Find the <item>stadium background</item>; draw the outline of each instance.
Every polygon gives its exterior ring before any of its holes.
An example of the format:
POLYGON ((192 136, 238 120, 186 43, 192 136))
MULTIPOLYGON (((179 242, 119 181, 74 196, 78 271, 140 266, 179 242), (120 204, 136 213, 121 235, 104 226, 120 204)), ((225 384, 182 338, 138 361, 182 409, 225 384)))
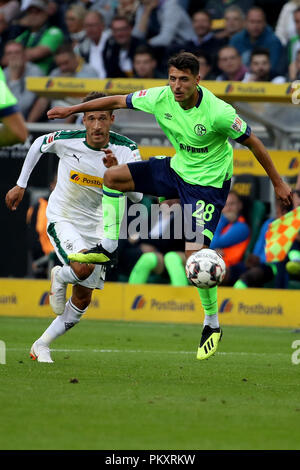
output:
MULTIPOLYGON (((129 285, 125 282, 108 282, 103 291, 94 293, 92 303, 80 325, 58 339, 51 353, 56 364, 40 364, 28 360, 29 347, 54 318, 49 303, 49 280, 33 278, 31 254, 28 247, 27 210, 42 197, 46 197, 58 160, 53 154, 42 158, 33 173, 22 203, 16 212, 10 213, 4 203, 5 194, 15 183, 30 145, 39 135, 61 129, 77 129, 79 125, 51 122, 44 118, 27 124, 30 134, 26 144, 0 149, 0 210, 1 232, 0 295, 0 392, 1 412, 0 449, 18 450, 29 449, 227 449, 299 449, 299 349, 299 283, 289 284, 287 289, 266 288, 239 290, 224 286, 219 289, 219 308, 224 337, 214 358, 208 361, 196 361, 195 353, 203 319, 197 290, 192 287, 174 287, 164 284, 129 285)), ((294 188, 300 169, 299 105, 291 104, 295 86, 286 74, 285 83, 223 81, 209 80, 202 83, 218 96, 234 105, 267 147, 279 172, 294 188)), ((128 92, 166 84, 167 78, 150 79, 110 77, 103 79, 46 76, 25 78, 25 89, 49 99, 79 98, 96 89, 111 94, 128 92)), ((234 142, 234 188, 254 210, 254 224, 256 202, 263 203, 266 217, 275 212, 272 187, 262 168, 249 151, 234 142)), ((131 138, 138 143, 143 159, 158 154, 173 155, 173 150, 152 116, 139 112, 121 110, 116 112, 114 130, 131 138)), ((224 24, 223 12, 231 5, 241 6, 245 11, 252 5, 260 6, 265 11, 267 22, 274 31, 286 0, 179 0, 191 17, 200 8, 210 8, 213 13, 213 32, 222 31, 224 24)), ((49 2, 55 13, 51 21, 62 26, 65 12, 73 2, 49 2)), ((83 3, 90 9, 123 4, 123 0, 97 0, 83 3)), ((29 1, 21 0, 14 19, 5 19, 11 33, 29 1)), ((0 54, 6 32, 1 32, 0 54)), ((3 21, 0 5, 0 28, 3 21)))
MULTIPOLYGON (((42 122, 28 123, 30 135, 26 144, 0 149, 1 188, 2 202, 0 212, 2 223, 1 240, 4 251, 0 268, 0 315, 31 315, 44 316, 51 315, 47 295, 47 281, 7 281, 6 278, 32 278, 26 219, 27 209, 36 202, 40 196, 47 195, 50 182, 57 165, 57 157, 42 158, 31 176, 29 188, 17 213, 9 213, 4 204, 4 195, 14 184, 30 145, 37 136, 62 128, 78 128, 78 125, 58 124, 44 120, 42 122)), ((293 84, 286 79, 286 83, 279 85, 266 82, 247 83, 224 81, 202 81, 205 86, 221 98, 233 104, 269 149, 274 162, 280 173, 293 187, 300 169, 299 148, 300 144, 297 120, 299 109, 292 104, 293 84)), ((105 318, 147 320, 201 322, 200 316, 187 311, 182 303, 190 304, 195 301, 195 292, 191 287, 176 289, 169 286, 140 286, 135 289, 125 284, 109 284, 101 295, 97 295, 88 318, 105 318), (112 288, 120 293, 118 303, 111 309, 109 293, 112 288), (160 303, 159 316, 155 315, 155 308, 150 307, 156 299, 160 303), (174 299, 174 306, 169 302, 169 298, 174 299)), ((250 294, 227 288, 221 288, 219 296, 220 313, 224 314, 222 320, 226 324, 278 326, 299 326, 300 320, 294 310, 298 292, 277 292, 258 289, 250 294), (242 306, 241 299, 247 307, 242 306)), ((66 96, 80 98, 94 90, 102 90, 108 94, 130 93, 136 90, 167 84, 167 79, 115 78, 100 79, 44 76, 26 78, 26 88, 39 96, 44 96, 50 99, 62 99, 66 96)), ((255 200, 261 200, 266 206, 266 215, 275 213, 271 185, 263 170, 250 152, 235 143, 233 188, 252 205, 255 200)), ((138 142, 143 159, 156 154, 173 155, 173 150, 152 116, 139 112, 121 110, 116 112, 115 130, 138 142)), ((263 7, 268 22, 274 29, 284 2, 255 1, 248 4, 263 7)), ((200 9, 210 5, 205 2, 190 1, 184 5, 191 16, 200 9)), ((224 20, 217 12, 213 18, 214 35, 224 27, 224 20)), ((238 5, 243 2, 227 2, 225 6, 238 5)))

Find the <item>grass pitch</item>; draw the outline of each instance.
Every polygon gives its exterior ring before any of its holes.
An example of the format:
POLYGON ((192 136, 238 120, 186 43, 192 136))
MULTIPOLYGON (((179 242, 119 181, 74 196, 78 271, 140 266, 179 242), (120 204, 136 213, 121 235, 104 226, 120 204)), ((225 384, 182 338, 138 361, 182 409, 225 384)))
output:
POLYGON ((30 346, 52 320, 2 317, 0 321, 0 338, 6 342, 6 364, 0 364, 0 449, 85 449, 144 450, 241 449, 300 449, 300 400, 299 387, 300 367, 291 363, 292 342, 300 336, 288 329, 224 327, 224 335, 217 354, 207 361, 197 361, 195 357, 201 330, 201 326, 111 322, 84 320, 53 344, 53 364, 40 364, 29 359, 30 346))

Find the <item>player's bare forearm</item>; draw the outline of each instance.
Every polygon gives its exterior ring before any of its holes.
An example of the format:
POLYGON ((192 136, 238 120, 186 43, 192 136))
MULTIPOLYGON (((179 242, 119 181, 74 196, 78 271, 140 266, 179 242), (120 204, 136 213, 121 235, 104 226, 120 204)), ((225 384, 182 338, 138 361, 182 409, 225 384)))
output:
POLYGON ((275 167, 267 150, 263 144, 260 139, 258 139, 252 132, 250 137, 242 143, 249 148, 252 152, 258 161, 263 167, 270 178, 274 186, 282 181, 282 179, 278 173, 275 167))
POLYGON ((250 137, 246 139, 242 144, 246 146, 251 150, 255 157, 264 169, 271 180, 277 197, 281 200, 284 205, 289 206, 292 202, 292 195, 291 188, 283 181, 281 177, 277 171, 269 154, 267 150, 259 138, 257 138, 252 132, 250 137))
POLYGON ((115 95, 101 98, 97 98, 93 100, 67 107, 55 107, 48 111, 48 119, 65 118, 73 114, 82 113, 92 111, 101 111, 112 110, 116 109, 127 108, 126 99, 126 95, 115 95))

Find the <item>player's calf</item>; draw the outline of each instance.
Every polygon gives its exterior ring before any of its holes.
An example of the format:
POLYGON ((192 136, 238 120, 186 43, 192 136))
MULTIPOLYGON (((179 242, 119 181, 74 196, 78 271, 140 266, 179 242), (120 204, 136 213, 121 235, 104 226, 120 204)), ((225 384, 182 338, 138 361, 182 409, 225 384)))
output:
POLYGON ((83 311, 87 309, 91 302, 93 289, 88 288, 80 285, 74 285, 73 288, 72 294, 71 301, 74 307, 78 309, 83 311))
POLYGON ((50 289, 49 302, 55 314, 59 315, 63 314, 65 307, 66 301, 66 297, 67 283, 64 282, 59 275, 62 268, 59 266, 55 266, 51 272, 51 285, 50 289))

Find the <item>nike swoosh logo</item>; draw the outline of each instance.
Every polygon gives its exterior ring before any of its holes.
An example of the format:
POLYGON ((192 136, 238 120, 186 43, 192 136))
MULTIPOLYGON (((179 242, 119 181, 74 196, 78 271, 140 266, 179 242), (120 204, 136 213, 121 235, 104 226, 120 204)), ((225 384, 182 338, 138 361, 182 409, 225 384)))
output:
POLYGON ((77 157, 74 153, 73 156, 73 157, 77 159, 79 163, 80 157, 77 157))

